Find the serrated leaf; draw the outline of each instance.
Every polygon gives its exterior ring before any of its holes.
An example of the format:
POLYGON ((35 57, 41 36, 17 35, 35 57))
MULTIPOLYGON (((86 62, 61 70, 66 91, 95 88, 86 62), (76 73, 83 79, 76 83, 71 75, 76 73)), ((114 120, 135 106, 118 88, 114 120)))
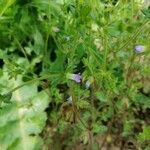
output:
POLYGON ((133 99, 136 104, 142 105, 146 107, 146 108, 150 108, 150 98, 146 96, 143 94, 138 94, 133 98, 135 99, 133 99))
POLYGON ((148 126, 144 128, 142 133, 139 134, 138 139, 141 141, 150 141, 150 126, 148 126))
POLYGON ((84 100, 79 100, 81 101, 77 101, 76 106, 77 104, 77 107, 81 109, 88 108, 89 108, 90 105, 89 102, 88 102, 84 100))
POLYGON ((142 10, 142 13, 148 18, 150 18, 150 8, 142 10))
POLYGON ((101 92, 96 92, 96 95, 97 99, 101 101, 102 102, 107 102, 107 95, 106 97, 105 93, 101 92))
POLYGON ((103 133, 107 131, 107 127, 103 125, 98 124, 94 124, 93 127, 93 132, 96 133, 103 133))

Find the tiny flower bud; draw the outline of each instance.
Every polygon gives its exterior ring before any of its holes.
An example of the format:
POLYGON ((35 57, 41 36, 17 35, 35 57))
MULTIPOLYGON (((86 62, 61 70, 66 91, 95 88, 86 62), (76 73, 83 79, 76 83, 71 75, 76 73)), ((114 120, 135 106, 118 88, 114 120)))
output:
POLYGON ((70 41, 70 37, 69 36, 65 36, 64 38, 67 42, 70 41))
POLYGON ((86 81, 85 85, 86 89, 89 89, 91 84, 90 81, 86 81))
POLYGON ((55 32, 59 32, 61 30, 57 27, 52 27, 52 31, 55 32))
POLYGON ((70 96, 67 100, 68 104, 72 104, 72 96, 70 96))
POLYGON ((86 89, 89 89, 94 80, 93 77, 88 77, 90 78, 86 81, 85 85, 86 89))
POLYGON ((99 27, 98 26, 97 24, 92 24, 91 27, 92 31, 97 32, 99 27))
POLYGON ((94 42, 94 44, 98 50, 99 49, 101 48, 101 40, 99 39, 95 39, 94 42))

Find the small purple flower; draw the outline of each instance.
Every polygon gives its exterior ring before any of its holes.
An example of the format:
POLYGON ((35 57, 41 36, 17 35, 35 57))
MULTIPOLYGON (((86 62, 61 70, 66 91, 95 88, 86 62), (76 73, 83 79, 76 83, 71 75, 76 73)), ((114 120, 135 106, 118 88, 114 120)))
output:
POLYGON ((145 46, 141 45, 136 45, 134 49, 136 53, 140 53, 144 52, 145 48, 145 46))
POLYGON ((68 73, 67 76, 67 78, 73 80, 78 83, 82 82, 81 81, 81 77, 80 73, 76 74, 74 74, 68 73))

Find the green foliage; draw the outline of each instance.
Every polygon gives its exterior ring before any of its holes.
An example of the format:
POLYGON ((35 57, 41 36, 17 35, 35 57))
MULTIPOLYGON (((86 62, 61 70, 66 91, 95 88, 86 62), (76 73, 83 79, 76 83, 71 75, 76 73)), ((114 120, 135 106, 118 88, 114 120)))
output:
POLYGON ((138 138, 139 138, 140 141, 149 141, 150 139, 150 127, 149 126, 144 128, 142 133, 140 133, 138 138))
POLYGON ((142 11, 145 16, 145 17, 150 18, 150 7, 146 9, 145 9, 142 11))
MULTIPOLYGON (((0 128, 0 145, 2 149, 39 149, 41 145, 43 142, 39 135, 45 125, 45 122, 47 118, 46 114, 44 111, 50 101, 49 102, 49 97, 47 96, 46 91, 38 92, 37 91, 37 86, 38 85, 34 84, 32 85, 24 86, 14 92, 11 98, 11 103, 7 103, 4 100, 8 97, 5 97, 5 99, 2 99, 4 102, 0 111, 0 123, 1 121, 0 128)), ((22 82, 18 80, 13 82, 15 83, 13 84, 19 84, 22 82)))
POLYGON ((145 146, 145 144, 146 146, 147 144, 146 149, 149 149, 150 147, 150 142, 149 144, 150 138, 150 126, 146 126, 143 128, 143 132, 141 134, 140 132, 137 138, 139 143, 139 144, 143 146, 144 148, 145 146))
POLYGON ((150 61, 150 32, 149 7, 140 1, 120 0, 59 0, 1 0, 0 3, 0 149, 5 150, 13 150, 62 149, 113 149, 117 148, 130 149, 128 142, 136 140, 138 142, 133 142, 134 149, 148 149, 149 144, 150 84, 150 69, 149 65, 150 61), (134 46, 144 46, 144 51, 139 50, 134 46))

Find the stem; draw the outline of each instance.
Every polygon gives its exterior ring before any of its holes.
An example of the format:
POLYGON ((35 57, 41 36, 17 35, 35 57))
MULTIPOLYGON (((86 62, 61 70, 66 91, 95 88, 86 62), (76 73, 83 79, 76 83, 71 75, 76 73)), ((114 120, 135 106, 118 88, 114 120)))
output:
MULTIPOLYGON (((44 51, 43 54, 44 52, 43 60, 44 64, 43 62, 43 67, 44 69, 46 65, 49 60, 48 55, 48 49, 47 51, 48 47, 49 38, 51 31, 51 29, 49 28, 46 35, 45 43, 44 47, 44 51)), ((48 21, 46 22, 49 27, 51 24, 51 15, 50 11, 51 13, 50 4, 50 0, 49 0, 48 7, 48 12, 47 17, 48 15, 48 21)))
POLYGON ((89 135, 89 150, 92 150, 93 142, 94 144, 93 137, 93 133, 90 131, 88 131, 89 135))
POLYGON ((84 123, 80 117, 80 116, 77 109, 76 108, 74 98, 72 98, 72 102, 73 108, 74 113, 78 116, 77 117, 85 128, 88 129, 88 128, 85 123, 84 123))
POLYGON ((73 90, 74 91, 71 85, 71 90, 72 100, 73 110, 75 114, 85 128, 88 130, 88 128, 82 119, 81 119, 78 111, 75 104, 75 98, 73 90))
POLYGON ((107 68, 107 56, 108 52, 107 43, 107 37, 108 36, 104 35, 104 46, 105 50, 104 55, 104 68, 105 72, 107 68))
POLYGON ((24 49, 21 45, 17 38, 14 37, 14 38, 20 49, 24 55, 30 65, 30 63, 26 53, 24 49))
POLYGON ((41 80, 50 78, 50 77, 58 75, 59 74, 54 74, 48 75, 47 73, 47 75, 37 78, 30 80, 14 88, 7 93, 8 94, 9 94, 23 87, 24 86, 37 81, 41 81, 41 80))

